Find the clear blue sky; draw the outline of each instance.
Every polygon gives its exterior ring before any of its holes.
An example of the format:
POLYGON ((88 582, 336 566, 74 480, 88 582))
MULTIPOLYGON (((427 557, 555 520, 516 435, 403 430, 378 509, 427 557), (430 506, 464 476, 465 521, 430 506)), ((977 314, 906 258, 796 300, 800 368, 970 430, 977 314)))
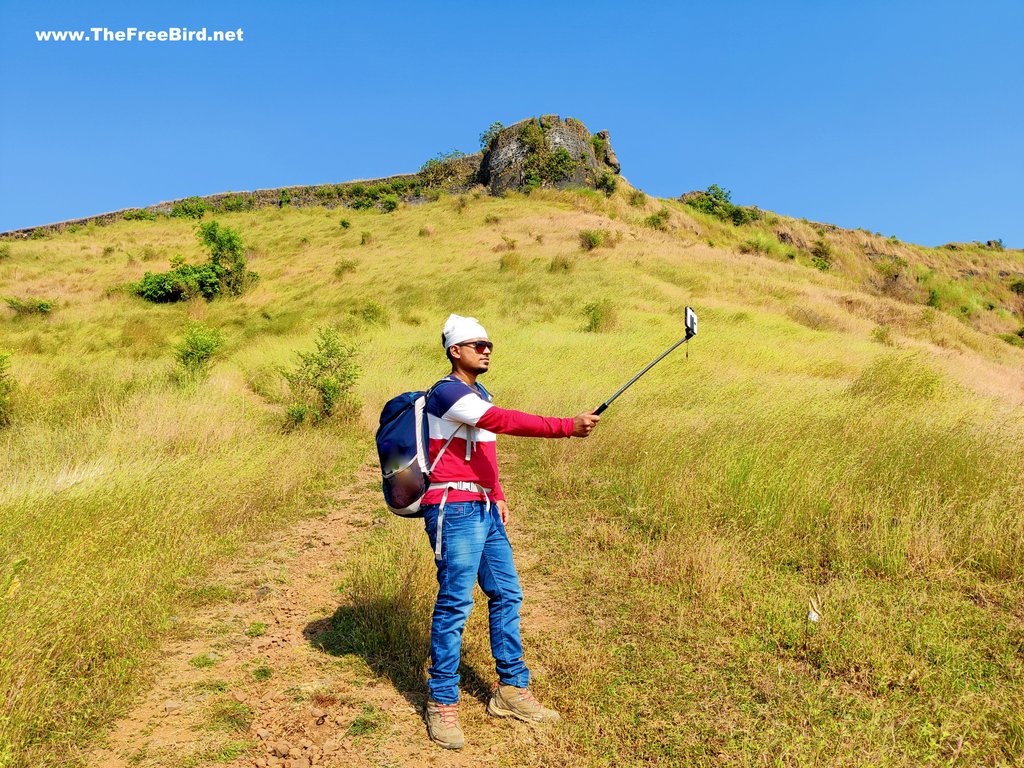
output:
POLYGON ((361 2, 0 2, 0 91, 5 102, 0 130, 0 231, 190 195, 371 177, 413 171, 442 149, 477 150, 479 133, 495 119, 507 124, 547 112, 580 118, 592 131, 607 129, 629 182, 657 196, 672 196, 716 183, 732 191, 733 201, 931 245, 956 240, 1003 238, 1007 246, 1024 247, 1024 2, 787 2, 675 3, 529 2, 501 3, 361 2), (39 43, 34 31, 95 27, 244 29, 242 43, 39 43))

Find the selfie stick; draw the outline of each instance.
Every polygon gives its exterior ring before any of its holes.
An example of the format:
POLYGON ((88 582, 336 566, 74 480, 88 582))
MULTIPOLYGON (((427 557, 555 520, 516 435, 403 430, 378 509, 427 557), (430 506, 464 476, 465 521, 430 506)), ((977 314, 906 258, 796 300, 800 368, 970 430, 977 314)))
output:
POLYGON ((675 349, 691 339, 697 332, 697 316, 690 307, 686 307, 685 313, 686 329, 686 335, 645 367, 596 409, 592 414, 599 415, 621 394, 651 368, 675 349))

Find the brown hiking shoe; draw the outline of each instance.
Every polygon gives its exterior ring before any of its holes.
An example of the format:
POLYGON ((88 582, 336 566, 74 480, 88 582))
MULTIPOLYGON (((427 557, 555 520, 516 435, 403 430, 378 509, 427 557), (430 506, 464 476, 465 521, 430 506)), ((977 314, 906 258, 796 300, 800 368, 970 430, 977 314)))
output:
POLYGON ((553 722, 559 720, 560 716, 556 711, 542 706, 530 691, 526 688, 520 688, 510 685, 496 685, 487 706, 487 713, 499 717, 513 717, 528 722, 553 722))
POLYGON ((458 721, 458 703, 452 704, 441 704, 429 699, 425 711, 425 719, 429 736, 435 742, 446 749, 461 749, 464 745, 464 736, 458 721))

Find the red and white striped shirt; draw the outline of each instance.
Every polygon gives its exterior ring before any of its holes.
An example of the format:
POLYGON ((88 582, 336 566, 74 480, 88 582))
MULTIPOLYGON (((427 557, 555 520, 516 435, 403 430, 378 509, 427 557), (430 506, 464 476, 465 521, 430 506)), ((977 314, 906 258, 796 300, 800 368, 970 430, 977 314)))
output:
MULTIPOLYGON (((431 394, 426 407, 429 435, 428 459, 431 464, 440 449, 457 429, 459 433, 448 446, 431 475, 431 483, 443 483, 453 481, 469 481, 492 489, 491 500, 496 501, 505 499, 499 480, 496 450, 496 433, 532 437, 571 437, 574 426, 573 418, 546 417, 494 406, 489 397, 478 385, 471 387, 452 373, 443 380, 431 394)), ((481 499, 480 493, 450 489, 447 501, 468 501, 481 499)), ((436 488, 427 490, 421 504, 439 504, 445 489, 436 488)))

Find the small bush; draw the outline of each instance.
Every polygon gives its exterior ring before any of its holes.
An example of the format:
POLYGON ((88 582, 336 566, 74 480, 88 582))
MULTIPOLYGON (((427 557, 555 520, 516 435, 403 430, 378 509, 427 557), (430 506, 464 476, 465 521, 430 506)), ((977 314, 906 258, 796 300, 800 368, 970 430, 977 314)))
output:
POLYGON ((872 329, 870 336, 873 341, 888 346, 893 346, 894 343, 891 326, 887 325, 879 325, 872 329))
POLYGON ((344 218, 340 220, 340 226, 344 229, 349 229, 351 226, 351 222, 348 218, 344 218))
POLYGON ((484 218, 484 224, 498 224, 501 220, 499 216, 492 214, 487 214, 484 218))
POLYGON ((618 183, 618 179, 613 173, 606 171, 599 176, 596 182, 596 188, 609 197, 613 195, 617 188, 618 183))
POLYGON ((224 198, 219 202, 219 209, 225 212, 239 212, 253 209, 254 205, 251 195, 234 194, 224 198))
POLYGON ((291 203, 292 201, 292 195, 290 191, 286 189, 282 189, 279 193, 278 202, 279 207, 282 207, 291 203))
POLYGON ((131 221, 134 220, 155 221, 157 217, 156 212, 144 209, 132 209, 124 212, 123 215, 123 219, 131 221))
POLYGON ((421 237, 432 237, 434 234, 434 229, 428 226, 424 226, 419 229, 418 235, 421 237))
POLYGON ((209 264, 195 265, 183 264, 167 272, 161 273, 146 272, 140 280, 130 286, 135 294, 153 303, 165 303, 189 300, 200 296, 208 301, 220 294, 220 282, 215 271, 209 264))
POLYGON ((383 212, 388 213, 395 211, 399 206, 399 198, 393 194, 388 194, 380 197, 380 206, 383 212))
POLYGON ((629 198, 629 205, 636 207, 640 207, 645 206, 647 198, 646 194, 642 191, 633 189, 630 193, 629 198))
POLYGON ((586 323, 584 327, 584 331, 589 332, 603 332, 608 331, 614 328, 617 322, 616 312, 609 299, 604 299, 599 301, 590 303, 585 306, 583 312, 586 319, 586 323))
POLYGON ((13 353, 9 351, 0 350, 0 428, 7 426, 11 423, 12 415, 12 396, 16 387, 16 382, 10 370, 10 359, 13 353))
POLYGON ((260 637, 266 634, 267 626, 265 623, 259 622, 254 622, 246 629, 244 634, 249 637, 260 637))
POLYGON ((292 402, 288 405, 286 427, 295 427, 302 423, 318 424, 337 414, 351 415, 357 412, 360 403, 352 390, 361 372, 355 360, 356 352, 354 347, 342 341, 337 331, 329 327, 318 328, 314 351, 296 353, 298 361, 292 370, 278 369, 288 385, 292 402))
POLYGON ((486 151, 498 134, 505 126, 499 121, 495 121, 483 132, 479 136, 481 150, 486 151))
POLYGON ((42 315, 50 314, 55 305, 55 301, 36 297, 27 297, 23 298, 13 297, 5 297, 4 302, 14 311, 17 316, 42 315))
POLYGON ((371 232, 367 231, 364 231, 361 233, 360 244, 365 246, 371 243, 373 239, 371 232))
POLYGON ((388 325, 389 319, 387 310, 380 304, 373 300, 368 300, 359 308, 358 313, 359 317, 366 323, 370 325, 388 325))
POLYGON ((644 219, 644 224, 649 227, 661 231, 667 231, 670 214, 669 210, 663 207, 656 213, 649 216, 644 219))
POLYGON ((552 258, 547 270, 552 273, 567 273, 571 271, 573 267, 573 262, 568 256, 562 255, 557 255, 552 258))
POLYGON ((108 245, 103 248, 102 254, 104 257, 112 255, 115 251, 114 245, 108 245))
POLYGON ((333 271, 334 275, 337 279, 343 279, 344 275, 354 271, 357 266, 357 262, 347 259, 343 259, 337 263, 333 271))
POLYGON ((731 193, 715 184, 711 184, 705 191, 689 194, 684 199, 685 204, 703 213, 711 215, 724 221, 730 221, 736 225, 746 224, 761 218, 760 212, 755 208, 747 208, 734 205, 731 201, 731 193))
POLYGON ((1010 291, 1019 296, 1024 296, 1024 279, 1016 279, 1010 283, 1009 286, 1010 291))
POLYGON ((820 270, 825 271, 831 268, 833 251, 832 247, 828 242, 823 239, 819 239, 814 242, 811 251, 812 261, 815 267, 820 270))
POLYGON ((174 204, 171 211, 171 217, 201 219, 209 208, 206 202, 201 198, 193 196, 185 199, 174 204))
POLYGON ((582 230, 579 234, 580 244, 583 251, 590 251, 604 244, 605 240, 605 233, 601 230, 582 230))
POLYGON ((448 152, 438 153, 436 157, 428 160, 422 165, 418 172, 418 176, 422 185, 429 187, 441 187, 456 181, 459 174, 458 164, 454 162, 466 155, 462 152, 454 149, 448 152))
POLYGON ((175 348, 175 358, 181 374, 180 380, 193 382, 201 380, 207 376, 214 356, 223 345, 224 339, 222 332, 217 329, 211 328, 200 322, 191 322, 186 327, 182 341, 175 348))

